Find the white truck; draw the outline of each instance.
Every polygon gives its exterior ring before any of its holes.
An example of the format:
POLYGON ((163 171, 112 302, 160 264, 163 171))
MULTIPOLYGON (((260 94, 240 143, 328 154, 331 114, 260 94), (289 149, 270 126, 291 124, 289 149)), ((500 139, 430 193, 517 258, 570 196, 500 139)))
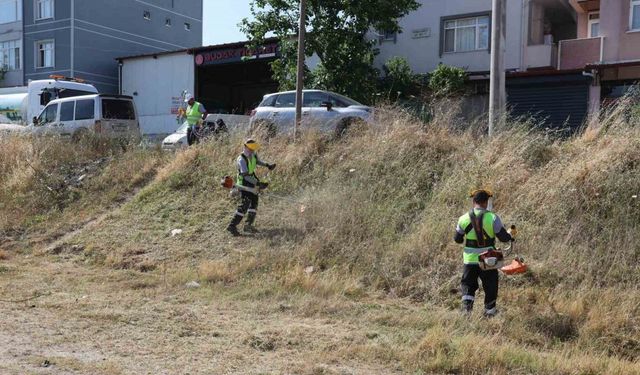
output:
POLYGON ((33 121, 50 101, 58 99, 99 93, 93 85, 82 82, 84 81, 58 76, 51 76, 51 79, 29 81, 28 85, 23 87, 0 88, 0 130, 20 130, 33 121))

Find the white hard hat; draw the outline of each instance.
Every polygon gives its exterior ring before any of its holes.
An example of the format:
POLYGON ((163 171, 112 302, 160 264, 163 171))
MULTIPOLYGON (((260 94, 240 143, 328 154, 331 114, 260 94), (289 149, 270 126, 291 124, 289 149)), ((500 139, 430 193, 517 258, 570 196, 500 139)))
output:
POLYGON ((196 99, 195 98, 193 95, 189 94, 185 96, 185 102, 187 102, 192 99, 196 99))

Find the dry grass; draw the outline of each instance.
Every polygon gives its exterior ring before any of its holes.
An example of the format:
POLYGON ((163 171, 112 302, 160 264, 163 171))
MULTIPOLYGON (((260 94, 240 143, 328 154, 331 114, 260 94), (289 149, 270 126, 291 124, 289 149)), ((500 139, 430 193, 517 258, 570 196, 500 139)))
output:
POLYGON ((531 128, 532 124, 510 123, 494 138, 481 136, 479 123, 464 131, 466 123, 451 105, 438 112, 428 126, 397 110, 380 110, 376 128, 360 129, 337 141, 309 130, 296 142, 285 136, 263 143, 262 158, 279 164, 269 176, 272 191, 262 197, 258 223, 262 233, 233 240, 223 231, 236 205, 218 185, 220 177, 234 173, 233 161, 241 143, 238 135, 190 148, 171 158, 151 150, 120 150, 93 146, 80 152, 42 146, 39 140, 19 139, 7 142, 7 151, 0 154, 2 199, 0 228, 19 242, 18 233, 51 226, 65 229, 78 218, 114 206, 133 193, 134 198, 89 231, 82 232, 70 242, 83 246, 84 252, 57 254, 85 267, 132 273, 123 285, 138 299, 156 292, 165 298, 195 279, 204 286, 189 297, 191 302, 220 299, 284 321, 292 317, 330 321, 340 327, 330 338, 287 335, 249 319, 235 342, 241 350, 230 354, 241 356, 244 349, 270 354, 277 372, 340 373, 339 363, 375 363, 391 372, 482 374, 640 374, 640 298, 635 291, 640 280, 638 244, 640 215, 638 196, 640 132, 636 115, 626 103, 604 114, 601 126, 564 140, 531 128), (495 208, 507 224, 515 223, 522 229, 517 249, 529 262, 532 271, 526 276, 502 278, 500 301, 501 316, 494 320, 466 319, 457 313, 461 248, 450 241, 457 217, 468 209, 467 192, 481 185, 496 191, 495 208), (66 167, 108 157, 93 179, 70 196, 34 195, 44 184, 32 167, 25 170, 21 160, 33 160, 55 177, 66 167), (322 360, 314 364, 285 367, 277 356, 298 346, 322 360), (184 231, 176 237, 169 234, 176 227, 184 231))

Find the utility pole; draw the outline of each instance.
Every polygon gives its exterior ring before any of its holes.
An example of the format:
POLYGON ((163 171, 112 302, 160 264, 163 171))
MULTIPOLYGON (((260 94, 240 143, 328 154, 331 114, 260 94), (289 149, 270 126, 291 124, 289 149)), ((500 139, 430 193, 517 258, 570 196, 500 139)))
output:
POLYGON ((493 135, 496 126, 504 117, 506 109, 506 82, 505 63, 506 33, 506 0, 492 0, 492 22, 491 45, 491 61, 490 84, 489 117, 489 136, 493 135))
POLYGON ((304 79, 305 47, 304 49, 306 26, 306 0, 300 0, 300 12, 299 27, 297 61, 297 70, 296 93, 296 112, 294 128, 294 142, 297 138, 297 134, 301 124, 302 118, 303 93, 304 79))

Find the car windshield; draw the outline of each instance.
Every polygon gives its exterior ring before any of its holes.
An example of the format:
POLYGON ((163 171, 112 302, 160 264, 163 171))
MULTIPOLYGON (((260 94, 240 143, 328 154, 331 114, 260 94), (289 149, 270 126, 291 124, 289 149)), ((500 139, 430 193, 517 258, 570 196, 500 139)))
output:
POLYGON ((188 126, 188 122, 185 121, 175 132, 176 133, 181 134, 185 134, 187 133, 187 129, 189 125, 188 126))

